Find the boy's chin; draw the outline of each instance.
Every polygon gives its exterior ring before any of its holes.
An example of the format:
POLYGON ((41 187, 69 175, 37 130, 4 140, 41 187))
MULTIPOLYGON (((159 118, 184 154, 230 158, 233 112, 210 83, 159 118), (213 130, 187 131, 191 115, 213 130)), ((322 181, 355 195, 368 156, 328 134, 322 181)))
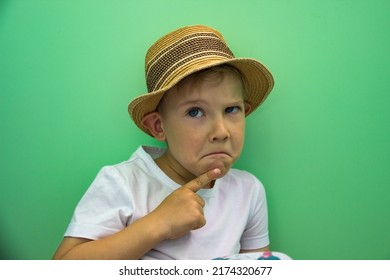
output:
POLYGON ((219 169, 221 173, 216 179, 219 179, 223 177, 227 174, 230 169, 232 165, 232 163, 225 162, 223 161, 215 161, 211 163, 209 162, 205 164, 204 161, 202 165, 198 165, 196 169, 188 170, 194 175, 192 176, 197 177, 201 175, 217 168, 219 169))
POLYGON ((221 172, 221 173, 218 177, 218 179, 221 178, 227 174, 231 167, 231 164, 221 163, 223 162, 217 162, 219 163, 215 163, 210 166, 207 171, 210 170, 212 170, 218 168, 221 172))
MULTIPOLYGON (((208 185, 203 188, 208 189, 209 189, 213 188, 216 181, 217 180, 223 177, 228 173, 229 169, 230 168, 224 168, 222 171, 222 167, 221 169, 220 167, 221 173, 215 180, 211 181, 208 185)), ((209 170, 215 169, 213 168, 209 170)))

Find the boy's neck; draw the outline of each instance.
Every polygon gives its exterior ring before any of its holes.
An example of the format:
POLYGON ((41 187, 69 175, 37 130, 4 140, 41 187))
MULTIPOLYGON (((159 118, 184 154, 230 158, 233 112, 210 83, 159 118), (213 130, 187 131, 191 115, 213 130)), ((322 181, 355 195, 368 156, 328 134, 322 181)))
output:
MULTIPOLYGON (((174 160, 172 158, 168 150, 162 156, 156 159, 155 160, 156 163, 163 172, 171 179, 177 183, 182 186, 194 179, 196 178, 196 176, 188 171, 174 160)), ((214 185, 215 181, 212 181, 209 185, 204 188, 212 188, 214 185)))

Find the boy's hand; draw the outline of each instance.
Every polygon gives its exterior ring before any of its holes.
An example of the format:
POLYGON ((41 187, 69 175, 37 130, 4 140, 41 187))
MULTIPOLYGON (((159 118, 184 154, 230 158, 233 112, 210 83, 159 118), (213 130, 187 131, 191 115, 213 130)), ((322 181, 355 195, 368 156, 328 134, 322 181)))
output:
POLYGON ((176 239, 188 233, 189 231, 203 227, 206 223, 203 210, 205 203, 204 201, 196 192, 208 185, 212 181, 218 178, 221 172, 218 167, 203 174, 174 191, 167 197, 164 200, 155 210, 150 213, 150 218, 154 217, 153 222, 157 223, 159 231, 161 230, 163 239, 176 239))

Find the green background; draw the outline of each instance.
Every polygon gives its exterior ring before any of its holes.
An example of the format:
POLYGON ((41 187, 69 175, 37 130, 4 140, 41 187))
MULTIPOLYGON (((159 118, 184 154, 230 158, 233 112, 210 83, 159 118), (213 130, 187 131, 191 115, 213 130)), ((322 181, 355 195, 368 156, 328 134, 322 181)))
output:
POLYGON ((286 0, 220 1, 203 0, 189 1, 86 1, 2 0, 0 4, 0 179, 0 257, 6 259, 50 259, 59 243, 78 201, 102 166, 126 160, 139 144, 155 144, 154 140, 138 130, 127 115, 127 104, 132 98, 145 91, 143 63, 146 49, 160 36, 181 26, 201 23, 214 27, 222 32, 236 56, 256 57, 266 64, 274 75, 276 84, 273 92, 261 108, 247 119, 247 138, 242 156, 235 166, 253 172, 265 185, 269 203, 271 249, 286 253, 295 259, 390 259, 390 141, 389 122, 390 118, 389 53, 390 1, 290 1, 286 0))

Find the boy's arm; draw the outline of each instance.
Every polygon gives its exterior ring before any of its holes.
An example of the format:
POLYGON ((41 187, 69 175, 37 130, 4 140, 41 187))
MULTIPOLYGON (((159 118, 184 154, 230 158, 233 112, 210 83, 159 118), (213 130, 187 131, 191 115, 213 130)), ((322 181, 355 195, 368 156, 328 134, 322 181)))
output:
POLYGON ((53 259, 139 259, 159 243, 164 240, 177 238, 186 234, 190 231, 204 226, 206 222, 204 217, 203 208, 205 204, 202 198, 197 195, 196 192, 207 185, 212 181, 218 178, 221 173, 219 169, 214 169, 203 174, 171 193, 157 208, 147 215, 120 231, 110 236, 97 240, 93 240, 71 237, 65 237, 53 257, 53 259))
POLYGON ((252 253, 261 252, 270 251, 270 247, 269 245, 267 246, 262 248, 247 250, 240 250, 240 253, 252 253))
POLYGON ((159 226, 152 219, 147 216, 130 225, 121 231, 113 235, 97 240, 92 240, 81 238, 69 237, 65 237, 53 257, 53 259, 138 259, 164 239, 163 236, 159 236, 161 230, 153 227, 159 226))

